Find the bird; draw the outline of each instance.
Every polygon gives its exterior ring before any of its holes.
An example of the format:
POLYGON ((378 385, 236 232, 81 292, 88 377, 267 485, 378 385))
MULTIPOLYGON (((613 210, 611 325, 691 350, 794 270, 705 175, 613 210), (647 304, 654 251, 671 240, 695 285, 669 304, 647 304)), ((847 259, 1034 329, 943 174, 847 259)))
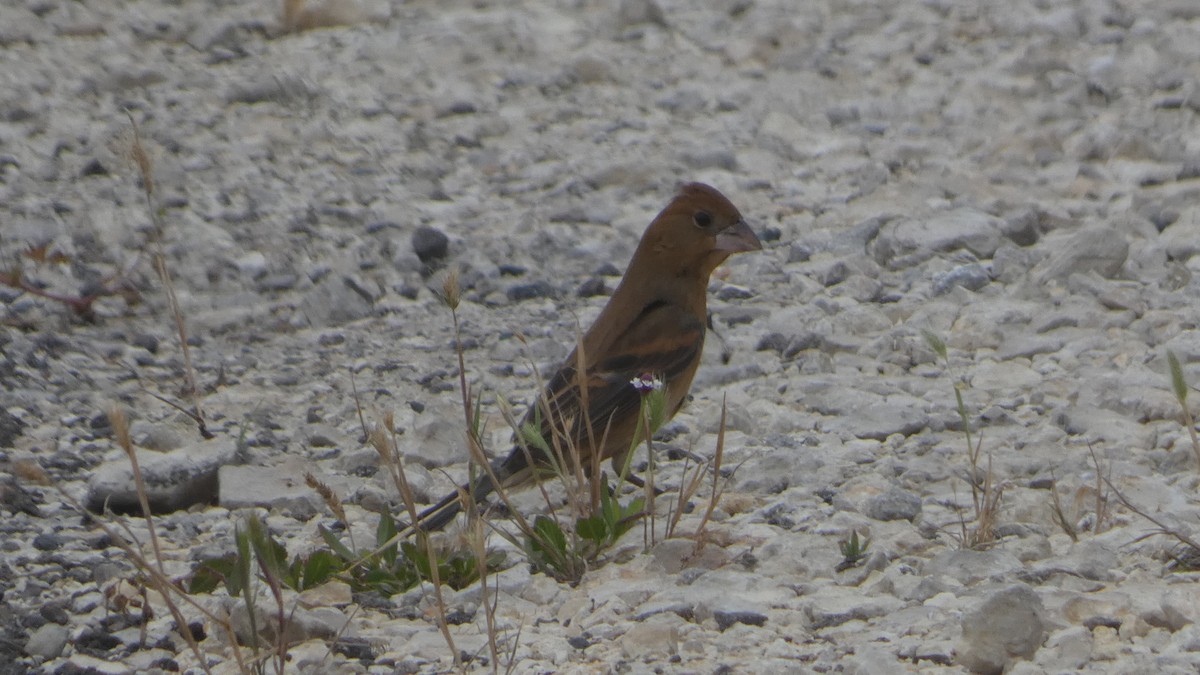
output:
POLYGON ((521 489, 564 469, 558 457, 578 457, 585 474, 607 458, 618 475, 624 475, 625 462, 642 424, 641 403, 648 384, 664 388, 665 422, 682 407, 699 366, 708 323, 707 289, 711 273, 733 254, 761 250, 761 242, 733 203, 716 189, 700 182, 685 183, 645 230, 621 280, 597 318, 577 342, 577 346, 548 379, 539 399, 529 407, 519 428, 535 428, 546 443, 517 443, 507 455, 492 462, 486 471, 417 515, 416 529, 427 532, 443 529, 460 512, 464 496, 477 506, 500 485, 506 489, 521 489), (577 452, 546 452, 557 444, 577 452))

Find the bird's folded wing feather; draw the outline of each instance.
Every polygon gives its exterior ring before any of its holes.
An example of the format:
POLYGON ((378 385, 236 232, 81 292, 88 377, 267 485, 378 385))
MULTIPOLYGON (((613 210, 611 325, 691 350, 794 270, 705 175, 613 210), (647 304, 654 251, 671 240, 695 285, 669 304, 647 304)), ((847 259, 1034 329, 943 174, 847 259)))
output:
MULTIPOLYGON (((640 407, 641 393, 630 383, 633 378, 645 375, 656 377, 669 386, 674 379, 695 365, 701 355, 705 331, 704 321, 675 303, 656 302, 645 306, 626 329, 596 354, 584 354, 590 365, 581 383, 586 389, 587 419, 591 421, 594 437, 600 438, 610 426, 620 429, 622 421, 635 414, 640 407)), ((545 418, 545 406, 551 411, 559 433, 569 433, 577 442, 586 443, 589 433, 579 413, 583 399, 575 383, 575 357, 574 353, 548 383, 541 414, 544 437, 550 429, 545 418)))

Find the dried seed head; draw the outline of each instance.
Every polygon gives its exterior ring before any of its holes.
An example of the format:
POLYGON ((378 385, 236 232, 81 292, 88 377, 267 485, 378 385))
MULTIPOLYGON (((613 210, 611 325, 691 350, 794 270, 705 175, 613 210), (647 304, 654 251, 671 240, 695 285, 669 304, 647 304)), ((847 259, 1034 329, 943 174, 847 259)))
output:
POLYGON ((131 441, 128 420, 123 409, 114 404, 109 407, 107 412, 107 416, 113 429, 115 439, 117 443, 125 452, 130 453, 133 451, 133 446, 131 441))
POLYGON ((461 299, 461 289, 459 283, 459 270, 456 268, 451 268, 447 273, 443 281, 442 288, 442 298, 444 303, 452 310, 456 310, 460 303, 461 299))

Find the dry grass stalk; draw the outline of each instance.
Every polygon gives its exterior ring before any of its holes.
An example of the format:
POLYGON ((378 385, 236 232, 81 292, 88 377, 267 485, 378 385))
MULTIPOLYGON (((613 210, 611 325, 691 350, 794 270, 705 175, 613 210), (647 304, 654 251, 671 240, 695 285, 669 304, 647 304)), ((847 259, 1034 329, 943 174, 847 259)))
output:
POLYGON ((1094 507, 1095 521, 1093 525, 1093 534, 1099 534, 1102 530, 1103 525, 1108 519, 1108 498, 1104 490, 1104 485, 1111 474, 1111 465, 1107 472, 1103 469, 1092 445, 1089 440, 1088 448, 1096 473, 1096 484, 1094 490, 1094 507))
POLYGON ((1119 491, 1109 478, 1105 477, 1103 481, 1122 504, 1136 514, 1154 524, 1159 530, 1140 537, 1134 541, 1139 541, 1150 536, 1165 535, 1172 537, 1185 546, 1193 553, 1200 555, 1200 544, 1188 531, 1167 524, 1133 503, 1119 491))
MULTIPOLYGON (((385 420, 388 427, 377 426, 370 433, 369 440, 387 469, 404 503, 412 522, 416 523, 419 513, 416 506, 415 496, 407 479, 398 450, 396 439, 397 434, 392 417, 388 416, 385 420)), ((429 580, 433 586, 438 628, 451 651, 455 668, 461 672, 465 672, 460 653, 456 646, 447 621, 448 612, 444 597, 437 561, 437 553, 431 539, 425 532, 417 531, 418 543, 424 548, 429 561, 429 580)), ((352 569, 395 543, 408 532, 398 534, 376 548, 371 555, 365 556, 348 569, 352 569)))
POLYGON ((721 414, 719 424, 717 442, 713 458, 713 474, 712 489, 709 501, 704 514, 694 536, 698 543, 703 542, 703 532, 720 500, 722 489, 722 485, 720 481, 720 469, 722 464, 727 424, 727 410, 726 399, 723 395, 721 414))
MULTIPOLYGON (((176 598, 180 599, 221 629, 229 641, 239 672, 248 675, 254 671, 246 661, 238 645, 235 631, 226 617, 219 616, 184 592, 165 572, 161 555, 156 549, 156 559, 153 563, 133 544, 137 539, 126 525, 118 521, 108 522, 96 518, 97 524, 124 555, 146 578, 152 588, 158 593, 175 622, 177 631, 188 645, 200 668, 208 674, 212 671, 181 610, 176 602, 176 598)), ((153 528, 153 517, 148 511, 148 499, 137 463, 132 468, 138 488, 139 496, 149 529, 153 528)), ((53 485, 63 499, 81 514, 88 514, 87 509, 71 494, 62 487, 45 476, 46 481, 53 485)), ((128 424, 114 421, 114 433, 121 425, 125 430, 118 433, 118 441, 127 454, 132 454, 124 444, 128 442, 128 424)), ((124 419, 123 412, 117 411, 117 419, 124 419)))
POLYGON ((1058 484, 1056 479, 1052 476, 1050 489, 1052 503, 1051 501, 1052 518, 1057 525, 1066 533, 1073 542, 1078 542, 1078 533, 1075 524, 1075 519, 1068 516, 1065 511, 1058 493, 1058 484))
MULTIPOLYGON (((323 483, 310 472, 305 472, 304 476, 306 484, 318 494, 326 505, 338 520, 344 524, 349 525, 344 509, 340 500, 331 488, 327 484, 323 483)), ((353 545, 353 539, 350 544, 353 545)))
POLYGON ((200 433, 206 440, 215 437, 207 429, 204 413, 200 403, 200 393, 190 351, 186 322, 167 267, 165 253, 162 246, 162 240, 165 227, 162 215, 162 210, 158 207, 153 174, 153 162, 141 139, 139 128, 131 113, 127 113, 132 129, 130 155, 140 174, 148 212, 153 225, 152 250, 153 266, 163 286, 174 322, 184 364, 185 389, 192 402, 192 409, 187 413, 196 421, 200 433))

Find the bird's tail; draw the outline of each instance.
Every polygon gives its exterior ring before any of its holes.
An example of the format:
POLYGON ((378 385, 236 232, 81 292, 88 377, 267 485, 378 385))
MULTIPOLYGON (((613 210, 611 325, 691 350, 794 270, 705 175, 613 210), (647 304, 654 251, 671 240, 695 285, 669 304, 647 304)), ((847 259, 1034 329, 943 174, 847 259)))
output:
POLYGON ((414 529, 429 532, 441 530, 449 524, 462 509, 462 502, 464 494, 473 504, 477 504, 494 491, 495 487, 489 475, 485 473, 477 478, 473 483, 464 484, 454 491, 448 494, 436 503, 423 511, 418 515, 414 529))

